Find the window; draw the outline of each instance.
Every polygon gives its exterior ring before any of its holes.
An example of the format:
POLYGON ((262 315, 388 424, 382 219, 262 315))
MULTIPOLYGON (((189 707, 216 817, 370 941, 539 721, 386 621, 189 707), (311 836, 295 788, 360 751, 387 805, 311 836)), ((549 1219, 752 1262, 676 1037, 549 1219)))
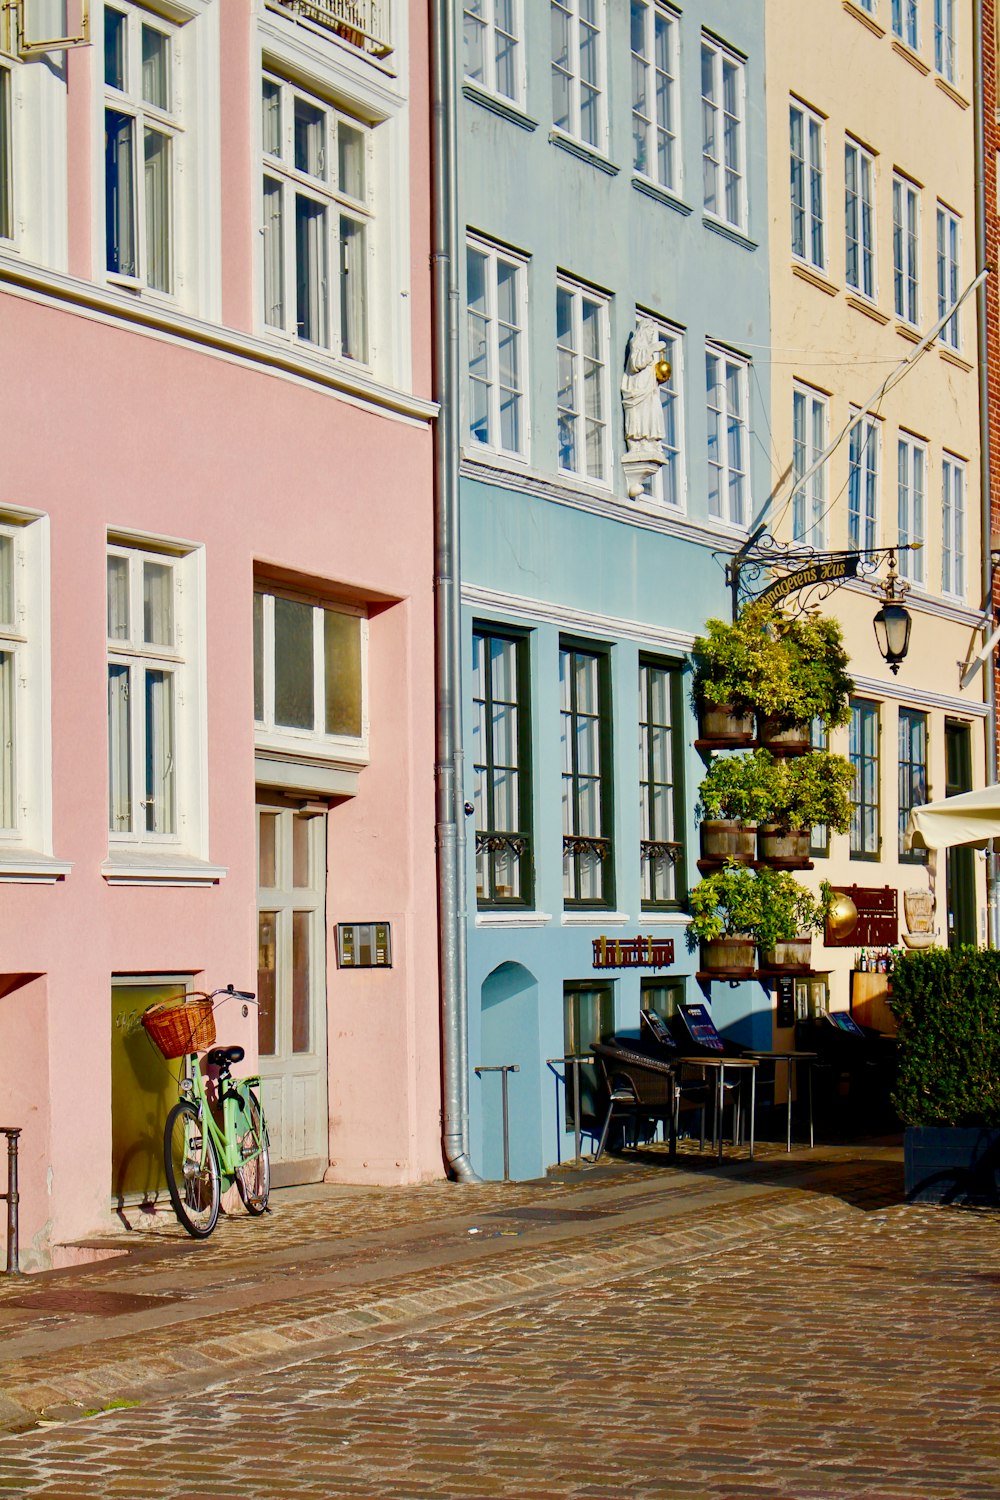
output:
POLYGON ((526 320, 526 266, 520 259, 480 242, 470 242, 467 248, 467 316, 469 429, 472 439, 496 451, 516 455, 526 454, 525 387, 523 367, 523 332, 526 320))
POLYGON ((917 50, 919 45, 917 0, 892 0, 892 33, 902 40, 913 50, 917 50))
MULTIPOLYGON (((960 220, 952 211, 938 203, 936 218, 938 313, 939 320, 956 303, 960 294, 959 267, 960 245, 960 220)), ((943 328, 940 336, 943 343, 956 350, 961 346, 959 315, 957 310, 943 328)))
POLYGON ((914 184, 897 175, 893 180, 892 190, 893 212, 893 254, 894 304, 896 317, 911 325, 916 325, 919 320, 918 286, 919 270, 919 191, 914 184))
POLYGON ((667 1022, 677 1013, 678 1007, 684 1003, 685 995, 685 983, 683 979, 652 978, 640 980, 640 1009, 644 1012, 651 1012, 667 1022))
POLYGON ((899 543, 898 568, 900 575, 917 583, 924 583, 923 550, 912 551, 902 550, 912 543, 924 543, 927 448, 920 440, 901 433, 898 442, 897 494, 898 498, 898 537, 899 543))
MULTIPOLYGON (((810 827, 810 854, 815 857, 828 858, 830 853, 830 830, 827 824, 817 824, 810 827)), ((825 723, 820 717, 814 717, 811 722, 810 744, 814 751, 827 751, 829 747, 829 733, 825 723)))
POLYGON ((877 0, 858 0, 861 9, 874 16, 877 12, 877 0))
POLYGON ((522 91, 520 49, 521 36, 520 17, 520 0, 465 0, 464 19, 465 76, 487 91, 515 103, 521 103, 522 91))
POLYGON ((749 506, 748 362, 710 344, 706 352, 706 387, 708 430, 708 509, 710 515, 741 526, 746 524, 749 506))
POLYGON ((663 450, 665 461, 653 483, 654 491, 664 504, 681 509, 685 502, 685 478, 683 445, 684 419, 682 400, 683 378, 683 340, 680 332, 668 325, 658 324, 658 333, 665 347, 663 356, 670 365, 670 376, 659 384, 659 390, 664 422, 663 450))
POLYGON ((934 68, 948 82, 955 83, 955 0, 934 0, 934 68))
POLYGON ((278 78, 265 76, 262 83, 263 197, 263 276, 264 322, 267 327, 352 360, 369 361, 368 293, 368 259, 370 226, 370 130, 366 125, 278 78))
POLYGON ((632 111, 633 163, 635 171, 651 179, 666 190, 680 193, 681 163, 679 144, 679 107, 677 98, 678 42, 679 23, 675 14, 652 0, 631 0, 632 111))
POLYGON ((703 36, 701 54, 703 139, 703 182, 705 211, 737 229, 746 230, 747 221, 745 166, 745 63, 708 36, 703 36))
POLYGON ((878 859, 880 844, 879 819, 879 712, 877 703, 852 699, 849 738, 849 759, 855 771, 855 781, 852 793, 852 817, 850 829, 850 854, 852 858, 878 859))
POLYGON ((962 597, 965 592, 965 568, 964 545, 965 515, 965 464, 949 455, 945 455, 942 462, 942 592, 962 597))
POLYGON ((17 528, 0 523, 0 839, 8 839, 18 834, 18 752, 21 748, 17 687, 25 675, 22 659, 26 643, 22 602, 18 597, 20 581, 20 543, 17 528))
POLYGON ((606 481, 609 463, 608 420, 609 401, 608 382, 609 339, 608 302, 599 295, 567 282, 560 282, 557 287, 558 437, 559 469, 596 480, 606 481))
POLYGON ((367 740, 366 664, 367 622, 358 611, 295 595, 287 595, 259 587, 254 592, 254 717, 259 729, 283 739, 301 741, 305 751, 311 741, 326 739, 367 740))
MULTIPOLYGON (((613 1037, 615 1029, 613 984, 597 985, 584 982, 566 982, 564 986, 564 1049, 567 1057, 588 1055, 593 1045, 613 1037)), ((583 1063, 576 1071, 571 1064, 566 1065, 565 1112, 564 1120, 566 1129, 573 1129, 576 1121, 574 1078, 579 1077, 580 1091, 579 1119, 595 1122, 602 1106, 596 1068, 593 1063, 583 1063)))
POLYGON ((926 862, 928 851, 921 849, 904 851, 904 836, 910 813, 913 807, 927 802, 927 714, 907 708, 900 708, 898 726, 899 739, 898 756, 898 844, 900 860, 912 862, 926 862))
POLYGON ((875 158, 860 145, 848 139, 845 148, 845 197, 846 283, 871 301, 876 297, 874 195, 875 158))
POLYGON ((876 545, 878 509, 880 434, 878 421, 869 415, 856 420, 851 428, 849 443, 848 526, 848 545, 852 548, 871 549, 876 545))
POLYGON ((677 834, 685 826, 681 774, 682 733, 681 682, 680 671, 658 662, 639 660, 640 819, 640 848, 643 907, 676 905, 683 884, 682 847, 677 834))
POLYGON ((790 175, 792 254, 821 271, 826 267, 824 184, 824 136, 822 119, 803 106, 793 102, 790 107, 790 175))
POLYGON ((49 684, 50 666, 48 560, 48 520, 44 516, 10 511, 0 513, 0 866, 9 880, 19 869, 29 878, 48 875, 56 879, 70 867, 55 868, 51 861, 51 734, 49 684), (45 868, 23 869, 32 856, 41 856, 45 868))
POLYGON ((603 149, 606 135, 606 109, 604 91, 605 60, 604 55, 603 12, 604 0, 550 0, 553 118, 555 127, 594 149, 603 149))
POLYGON ((525 638, 507 635, 485 626, 473 633, 473 700, 475 713, 472 736, 472 757, 475 781, 477 894, 480 904, 529 903, 532 895, 531 816, 528 697, 528 643, 525 638))
POLYGON ((188 634, 184 622, 183 560, 174 555, 112 544, 107 557, 109 824, 112 837, 118 840, 179 840, 181 833, 179 778, 182 760, 181 745, 188 634))
POLYGON ((0 64, 0 239, 13 239, 13 186, 11 120, 11 69, 0 64))
POLYGON ((560 650, 560 687, 563 843, 563 888, 565 904, 611 905, 613 901, 613 848, 611 838, 611 775, 609 662, 606 655, 564 644, 560 650))
POLYGON ((175 30, 159 17, 133 6, 122 8, 104 5, 105 178, 106 271, 164 293, 173 293, 175 278, 175 190, 182 134, 175 93, 175 30))
POLYGON ((793 539, 821 547, 824 540, 824 523, 827 501, 827 468, 825 464, 815 470, 805 486, 799 482, 821 456, 827 445, 828 401, 825 396, 807 387, 795 386, 793 390, 793 473, 796 483, 793 493, 793 539))

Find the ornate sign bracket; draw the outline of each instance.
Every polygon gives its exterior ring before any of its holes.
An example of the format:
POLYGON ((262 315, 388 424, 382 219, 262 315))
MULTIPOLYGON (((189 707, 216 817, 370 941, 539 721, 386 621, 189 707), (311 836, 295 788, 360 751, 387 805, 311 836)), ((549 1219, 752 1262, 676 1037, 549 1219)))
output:
POLYGON ((910 586, 896 574, 896 553, 913 549, 921 544, 905 544, 901 547, 858 548, 835 551, 814 549, 796 542, 784 543, 769 535, 761 525, 726 564, 726 582, 731 591, 733 620, 737 619, 747 604, 760 601, 778 605, 795 596, 795 613, 802 614, 815 608, 845 581, 859 579, 875 589, 892 591, 891 596, 899 600, 910 586), (888 563, 888 579, 882 582, 877 576, 883 563, 888 563))

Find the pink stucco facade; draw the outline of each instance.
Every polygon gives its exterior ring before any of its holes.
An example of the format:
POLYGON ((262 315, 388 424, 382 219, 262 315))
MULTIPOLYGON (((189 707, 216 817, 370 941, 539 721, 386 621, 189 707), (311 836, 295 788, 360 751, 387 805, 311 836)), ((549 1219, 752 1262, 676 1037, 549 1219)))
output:
MULTIPOLYGON (((291 769, 272 806, 308 809, 323 842, 326 1041, 322 1067, 328 1112, 324 1172, 329 1180, 403 1182, 441 1175, 434 824, 433 580, 427 43, 420 6, 406 18, 405 77, 380 72, 377 88, 398 93, 395 198, 376 203, 372 293, 390 272, 376 250, 393 235, 393 203, 405 204, 409 242, 408 286, 398 289, 408 310, 409 370, 355 381, 350 362, 266 340, 258 325, 259 62, 263 27, 287 27, 290 43, 332 53, 337 67, 363 75, 372 65, 341 40, 242 0, 220 4, 216 78, 202 92, 218 99, 217 158, 206 180, 220 185, 218 266, 197 268, 222 316, 160 314, 155 300, 108 285, 104 274, 101 158, 101 81, 91 48, 71 54, 66 99, 65 258, 60 266, 33 266, 30 256, 0 245, 0 402, 3 415, 0 515, 43 517, 47 531, 48 619, 32 627, 47 637, 51 676, 42 710, 51 738, 35 747, 51 797, 50 875, 23 877, 0 862, 0 1124, 21 1126, 21 1260, 29 1269, 70 1258, 65 1246, 117 1223, 112 1183, 112 985, 115 976, 183 976, 192 988, 258 987, 257 888, 254 584, 355 608, 367 622, 366 745, 353 777, 322 783, 330 747, 318 747, 319 790, 306 752, 301 790, 291 769), (109 876, 108 538, 183 539, 200 557, 204 638, 185 642, 203 665, 204 834, 192 883, 157 872, 144 885, 109 876), (392 968, 338 969, 334 936, 338 921, 390 922, 392 968), (399 194, 398 161, 407 155, 407 182, 399 194)), ((257 1027, 232 1007, 219 1040, 242 1043, 256 1065, 257 1027)), ((381 323, 382 346, 400 325, 397 311, 381 323)), ((24 212, 31 213, 30 185, 22 180, 24 212)))

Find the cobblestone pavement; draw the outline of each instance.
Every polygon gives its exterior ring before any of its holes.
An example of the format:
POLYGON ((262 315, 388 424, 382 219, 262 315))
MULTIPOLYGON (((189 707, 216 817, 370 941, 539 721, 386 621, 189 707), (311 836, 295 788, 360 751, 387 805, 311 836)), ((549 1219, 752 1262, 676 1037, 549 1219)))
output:
MULTIPOLYGON (((567 1252, 538 1246, 521 1265, 522 1287, 502 1305, 367 1337, 363 1347, 326 1350, 277 1370, 268 1368, 266 1349, 247 1350, 240 1378, 195 1392, 0 1441, 0 1495, 66 1500, 111 1496, 162 1500, 292 1500, 307 1497, 569 1500, 633 1497, 780 1500, 862 1496, 866 1500, 996 1500, 1000 1495, 1000 1215, 899 1205, 867 1208, 817 1196, 814 1216, 779 1224, 770 1195, 716 1210, 714 1251, 688 1260, 678 1225, 692 1238, 701 1210, 644 1239, 658 1248, 639 1269, 609 1261, 584 1282, 562 1287, 547 1278, 547 1259, 567 1252)), ((228 1338, 222 1319, 211 1337, 228 1338)))

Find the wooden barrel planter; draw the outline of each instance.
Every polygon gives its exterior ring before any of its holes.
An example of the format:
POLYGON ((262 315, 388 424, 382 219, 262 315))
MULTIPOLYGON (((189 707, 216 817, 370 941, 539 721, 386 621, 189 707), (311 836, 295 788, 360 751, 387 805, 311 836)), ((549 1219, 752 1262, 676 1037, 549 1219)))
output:
POLYGON ((801 754, 809 752, 812 748, 811 739, 811 726, 807 724, 782 724, 780 720, 769 718, 761 718, 758 727, 760 743, 774 754, 783 755, 801 754))
POLYGON ((717 938, 701 943, 701 970, 719 973, 722 977, 752 978, 756 967, 756 947, 752 937, 744 934, 717 938))
POLYGON ((743 823, 733 819, 702 820, 700 828, 701 851, 703 859, 722 862, 732 860, 749 865, 754 861, 756 854, 757 831, 755 825, 743 823))
POLYGON ((789 830, 773 824, 759 824, 757 828, 758 856, 761 862, 778 866, 801 866, 809 863, 809 849, 811 833, 809 827, 796 830, 789 830))
POLYGON ((754 741, 755 721, 752 711, 742 712, 731 705, 703 704, 698 705, 699 735, 701 739, 729 747, 739 747, 751 745, 754 741))
POLYGON ((762 966, 770 970, 796 970, 809 969, 811 965, 812 937, 809 932, 787 941, 776 943, 774 947, 761 954, 762 966))

